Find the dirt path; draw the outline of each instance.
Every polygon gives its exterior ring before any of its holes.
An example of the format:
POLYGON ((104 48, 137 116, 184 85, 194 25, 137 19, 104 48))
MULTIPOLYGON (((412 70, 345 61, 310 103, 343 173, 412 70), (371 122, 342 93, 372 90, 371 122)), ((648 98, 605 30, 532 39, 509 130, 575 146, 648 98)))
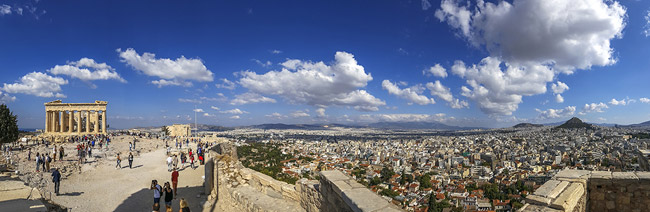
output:
MULTIPOLYGON (((106 158, 83 165, 81 174, 74 174, 61 181, 60 196, 51 196, 54 201, 69 208, 73 211, 150 211, 153 203, 153 191, 148 189, 152 180, 156 178, 161 186, 166 182, 171 182, 171 173, 167 171, 165 151, 161 144, 157 150, 141 154, 134 158, 133 169, 129 169, 127 158, 128 147, 121 153, 123 169, 116 169, 115 155, 108 154, 106 158)), ((203 190, 204 166, 195 169, 187 168, 181 171, 179 175, 178 196, 172 203, 174 211, 178 211, 180 198, 185 198, 191 207, 191 211, 200 211, 205 195, 198 196, 203 190)), ((161 211, 164 211, 164 199, 163 197, 161 211)), ((147 143, 142 140, 138 145, 147 143)), ((124 145, 123 140, 119 145, 124 145)))

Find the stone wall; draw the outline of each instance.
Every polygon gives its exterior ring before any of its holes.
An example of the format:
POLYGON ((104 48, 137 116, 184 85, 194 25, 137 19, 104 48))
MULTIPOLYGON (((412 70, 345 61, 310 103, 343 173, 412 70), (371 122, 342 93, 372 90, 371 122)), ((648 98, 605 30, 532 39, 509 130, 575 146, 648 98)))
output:
POLYGON ((204 206, 204 211, 306 211, 310 212, 327 211, 401 211, 397 207, 339 171, 324 171, 320 173, 321 181, 302 179, 297 181, 295 185, 276 180, 268 176, 245 167, 237 159, 236 147, 229 143, 223 143, 215 146, 208 151, 205 169, 205 191, 210 194, 204 206))
POLYGON ((650 172, 618 172, 598 171, 576 170, 562 170, 539 188, 531 195, 527 197, 525 205, 518 211, 572 211, 576 212, 595 211, 650 211, 650 172))

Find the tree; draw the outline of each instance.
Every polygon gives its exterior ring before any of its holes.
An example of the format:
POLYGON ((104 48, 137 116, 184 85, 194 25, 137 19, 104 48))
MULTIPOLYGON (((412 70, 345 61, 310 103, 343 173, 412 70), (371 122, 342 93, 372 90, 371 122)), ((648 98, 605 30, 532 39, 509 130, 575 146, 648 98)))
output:
POLYGON ((165 135, 169 136, 170 135, 169 130, 167 126, 162 126, 162 131, 165 135))
POLYGON ((19 134, 17 122, 17 116, 13 114, 5 104, 1 104, 0 107, 0 143, 8 143, 13 142, 17 140, 19 134))

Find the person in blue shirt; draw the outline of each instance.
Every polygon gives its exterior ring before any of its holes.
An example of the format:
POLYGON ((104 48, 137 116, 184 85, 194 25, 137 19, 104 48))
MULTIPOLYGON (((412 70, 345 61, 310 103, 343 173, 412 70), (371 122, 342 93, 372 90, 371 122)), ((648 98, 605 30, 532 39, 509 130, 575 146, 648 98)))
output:
POLYGON ((55 168, 55 169, 52 174, 53 179, 52 179, 54 183, 54 189, 57 196, 59 195, 59 191, 60 185, 61 176, 58 168, 55 168))

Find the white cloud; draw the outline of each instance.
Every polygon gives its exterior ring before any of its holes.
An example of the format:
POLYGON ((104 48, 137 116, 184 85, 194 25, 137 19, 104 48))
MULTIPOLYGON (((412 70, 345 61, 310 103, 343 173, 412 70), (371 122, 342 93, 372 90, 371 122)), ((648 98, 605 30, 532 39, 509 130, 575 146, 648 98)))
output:
POLYGON ((1 90, 0 93, 0 103, 7 103, 12 102, 16 100, 16 97, 15 96, 11 96, 7 94, 2 92, 1 90))
POLYGON ((436 80, 434 84, 430 82, 426 84, 426 87, 430 90, 431 94, 437 96, 447 102, 448 102, 449 106, 455 109, 465 108, 469 107, 468 103, 465 101, 461 101, 458 99, 454 98, 451 92, 450 93, 450 89, 441 84, 439 80, 436 80))
POLYGON ((259 65, 263 67, 268 67, 272 65, 272 62, 268 61, 264 62, 256 59, 252 59, 252 61, 256 62, 259 65))
POLYGON ((310 115, 304 111, 298 110, 299 111, 295 111, 291 113, 290 112, 290 116, 294 118, 307 117, 311 116, 310 115))
POLYGON ((475 46, 484 46, 489 51, 491 56, 498 57, 515 65, 528 62, 547 64, 553 64, 555 68, 569 74, 575 69, 587 69, 594 65, 603 66, 615 63, 616 59, 612 57, 613 50, 610 46, 610 39, 622 38, 622 31, 625 26, 626 9, 616 1, 604 0, 583 0, 561 1, 533 0, 514 0, 512 4, 507 1, 500 1, 496 4, 491 2, 479 1, 472 7, 469 2, 467 6, 459 5, 460 1, 452 0, 442 0, 441 8, 436 11, 436 17, 442 22, 447 22, 450 26, 459 30, 459 34, 475 46))
POLYGON ((220 113, 231 114, 243 114, 248 113, 248 112, 240 110, 241 109, 236 108, 234 109, 224 111, 220 111, 220 113))
POLYGON ((47 71, 55 75, 67 75, 74 78, 77 78, 84 81, 103 80, 115 79, 123 83, 127 83, 115 70, 115 69, 105 63, 96 63, 93 59, 87 58, 83 58, 78 61, 69 62, 65 65, 57 65, 47 71))
POLYGON ((597 112, 601 113, 604 112, 603 109, 607 109, 609 107, 604 103, 601 102, 597 104, 596 103, 586 104, 585 105, 580 113, 581 115, 585 115, 587 113, 597 112))
POLYGON ((211 106, 211 109, 215 110, 219 110, 221 109, 215 106, 211 106))
POLYGON ((643 28, 643 33, 646 37, 650 37, 650 11, 649 9, 646 13, 645 17, 643 17, 645 20, 645 26, 643 28))
POLYGON ((538 118, 539 119, 550 119, 563 117, 572 116, 575 112, 577 107, 573 106, 568 106, 563 109, 550 109, 546 110, 534 109, 539 113, 538 118))
POLYGON ((435 122, 442 122, 455 118, 451 117, 446 117, 446 114, 442 113, 436 114, 365 114, 359 116, 359 121, 362 122, 435 122))
POLYGON ((435 65, 427 69, 423 70, 423 75, 431 75, 442 78, 446 78, 448 75, 445 68, 443 67, 439 64, 435 64, 435 65))
POLYGON ((382 88, 388 91, 390 94, 395 95, 403 99, 409 100, 409 104, 414 103, 420 105, 435 104, 434 98, 429 98, 421 93, 426 89, 421 85, 416 85, 408 88, 400 89, 396 84, 392 83, 388 80, 383 80, 382 84, 382 88))
POLYGON ((480 109, 485 113, 489 115, 510 115, 518 109, 518 104, 522 102, 522 96, 528 96, 545 93, 546 91, 546 83, 551 82, 554 77, 554 72, 547 66, 536 64, 527 64, 523 66, 514 66, 505 62, 505 70, 501 70, 502 61, 494 57, 486 57, 477 65, 467 66, 461 61, 456 61, 451 70, 452 73, 462 78, 466 79, 466 83, 472 88, 461 86, 461 95, 477 102, 480 109))
POLYGON ((423 10, 427 10, 432 6, 430 2, 427 0, 423 0, 421 1, 422 9, 423 10))
POLYGON ((555 99, 557 103, 563 103, 564 101, 564 99, 562 95, 560 94, 556 94, 555 99))
POLYGON ((216 115, 207 113, 204 113, 203 116, 206 117, 216 117, 216 115))
POLYGON ((280 50, 271 50, 270 52, 273 54, 279 54, 283 52, 280 50))
POLYGON ((229 79, 223 78, 220 80, 224 83, 220 84, 219 84, 214 85, 218 88, 222 88, 226 89, 231 90, 235 89, 236 85, 234 82, 227 80, 229 79))
POLYGON ((65 95, 61 94, 61 85, 64 85, 68 83, 68 81, 60 77, 53 77, 41 72, 33 72, 21 77, 19 82, 11 84, 4 83, 2 90, 8 93, 20 93, 42 97, 54 97, 65 98, 65 95))
POLYGON ((564 92, 569 89, 568 85, 562 82, 558 81, 556 83, 552 83, 551 86, 551 90, 552 90, 554 94, 560 94, 564 92))
POLYGON ((619 100, 621 101, 615 99, 614 97, 609 103, 611 105, 621 105, 623 106, 628 104, 628 102, 626 102, 626 99, 619 100))
POLYGON ((233 105, 239 105, 257 103, 275 103, 276 101, 277 100, 267 97, 266 97, 256 93, 247 92, 247 93, 240 94, 235 96, 235 99, 231 100, 230 104, 233 105))
POLYGON ((193 111, 198 113, 202 113, 205 111, 203 109, 197 108, 198 109, 193 109, 193 111))
POLYGON ((213 98, 209 97, 200 97, 197 99, 191 99, 183 98, 179 98, 178 101, 184 103, 190 103, 201 104, 205 101, 218 101, 222 99, 213 98))
POLYGON ((282 119, 287 117, 279 113, 275 112, 274 113, 266 115, 265 116, 269 118, 276 119, 282 119))
POLYGON ((230 119, 240 119, 240 116, 236 115, 232 116, 231 115, 230 119))
POLYGON ((640 98, 639 101, 643 103, 650 103, 650 99, 646 98, 640 98))
POLYGON ((8 15, 12 13, 11 8, 11 6, 3 4, 4 5, 0 5, 0 15, 8 15))
POLYGON ((317 114, 318 117, 327 117, 327 115, 325 113, 326 109, 324 108, 319 108, 315 110, 317 114))
POLYGON ((193 84, 187 80, 202 82, 209 82, 213 81, 213 73, 209 70, 206 67, 200 59, 188 59, 183 56, 174 60, 167 58, 156 58, 155 54, 146 52, 141 55, 139 55, 134 49, 130 48, 124 51, 117 49, 122 62, 126 63, 137 71, 146 75, 162 78, 151 82, 160 87, 170 85, 190 87, 193 84))
POLYGON ((385 102, 360 89, 366 86, 368 82, 372 80, 372 76, 365 73, 363 66, 358 65, 352 54, 341 52, 337 52, 335 56, 335 60, 330 66, 322 62, 315 62, 296 60, 288 60, 281 65, 284 67, 281 71, 270 71, 264 74, 259 74, 249 71, 241 72, 242 77, 239 81, 240 85, 250 90, 250 92, 267 95, 276 95, 286 99, 289 103, 298 104, 302 103, 318 107, 329 106, 351 106, 358 110, 367 111, 377 111, 379 106, 385 105, 385 102))

